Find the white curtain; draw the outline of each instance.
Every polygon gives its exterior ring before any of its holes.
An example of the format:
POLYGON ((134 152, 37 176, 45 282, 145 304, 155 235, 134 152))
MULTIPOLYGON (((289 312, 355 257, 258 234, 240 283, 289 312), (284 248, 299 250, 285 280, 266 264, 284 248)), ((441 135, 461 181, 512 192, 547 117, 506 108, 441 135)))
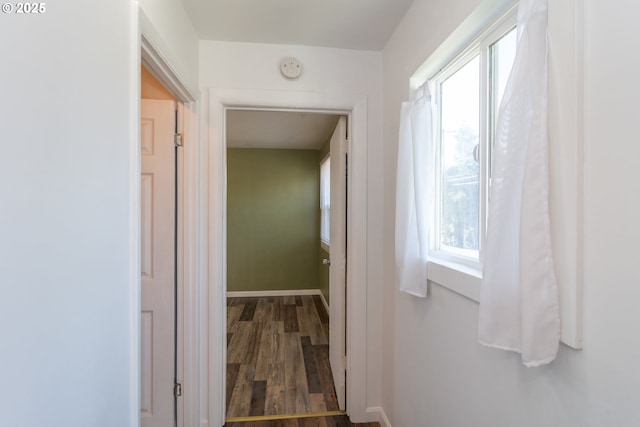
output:
POLYGON ((501 105, 497 125, 489 208, 487 240, 480 300, 479 327, 479 342, 488 346, 521 353, 524 366, 536 366, 548 363, 555 359, 558 350, 560 334, 559 302, 551 248, 548 199, 549 190, 547 114, 547 0, 520 0, 517 25, 518 37, 516 56, 501 105))
POLYGON ((431 98, 427 83, 416 92, 414 101, 402 103, 400 120, 396 191, 396 229, 395 235, 396 273, 400 290, 418 297, 427 297, 427 258, 429 242, 429 212, 433 211, 429 205, 433 203, 433 179, 429 179, 433 171, 432 115, 431 98))

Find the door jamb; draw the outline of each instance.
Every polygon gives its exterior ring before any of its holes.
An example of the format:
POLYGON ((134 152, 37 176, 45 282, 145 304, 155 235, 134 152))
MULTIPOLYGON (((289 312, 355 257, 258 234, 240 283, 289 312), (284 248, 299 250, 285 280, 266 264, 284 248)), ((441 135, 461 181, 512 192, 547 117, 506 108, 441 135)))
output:
MULTIPOLYGON (((155 29, 142 10, 136 7, 134 11, 134 22, 137 18, 138 28, 133 58, 135 77, 134 91, 136 98, 136 106, 133 110, 136 131, 134 160, 138 163, 137 171, 132 178, 138 180, 131 185, 138 189, 133 196, 139 199, 140 141, 139 125, 140 109, 140 68, 142 63, 153 74, 178 101, 178 130, 183 134, 183 147, 178 152, 178 173, 179 181, 177 206, 178 218, 177 270, 179 299, 177 318, 179 323, 177 373, 178 381, 182 383, 182 398, 177 399, 178 426, 196 425, 200 417, 201 408, 198 396, 202 389, 200 377, 200 358, 198 344, 204 337, 200 336, 200 315, 199 304, 202 279, 199 270, 203 267, 199 259, 201 253, 198 204, 199 194, 197 190, 201 171, 198 160, 198 130, 197 126, 198 94, 190 89, 164 54, 167 50, 158 37, 155 29)), ((136 353, 139 361, 140 330, 140 302, 138 297, 134 315, 138 326, 134 331, 136 353)), ((132 414, 134 425, 139 425, 139 401, 136 414, 132 414)), ((133 256, 132 262, 139 264, 139 243, 135 243, 138 250, 133 256)), ((135 395, 139 394, 140 380, 135 378, 131 380, 136 386, 135 395)), ((134 203, 136 221, 139 223, 139 203, 134 203)), ((140 276, 138 271, 136 280, 138 296, 140 291, 140 276)), ((140 368, 132 370, 132 375, 140 375, 140 368)))
POLYGON ((368 418, 366 411, 366 364, 360 361, 366 361, 367 327, 366 321, 367 267, 367 98, 361 94, 235 89, 212 89, 208 93, 208 126, 201 127, 206 144, 209 179, 206 184, 207 205, 209 209, 209 233, 208 237, 209 255, 209 288, 208 309, 210 313, 208 327, 208 389, 209 425, 224 425, 225 413, 226 371, 226 219, 226 147, 225 112, 227 108, 320 110, 329 111, 349 111, 349 181, 347 223, 347 238, 350 243, 347 249, 347 326, 347 413, 356 420, 368 418), (353 304, 354 300, 364 303, 353 304))

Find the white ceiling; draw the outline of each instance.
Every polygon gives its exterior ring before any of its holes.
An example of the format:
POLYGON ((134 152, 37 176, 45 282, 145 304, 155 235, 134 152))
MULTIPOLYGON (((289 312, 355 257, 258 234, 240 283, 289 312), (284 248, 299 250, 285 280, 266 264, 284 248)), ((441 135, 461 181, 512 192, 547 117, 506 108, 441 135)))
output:
POLYGON ((300 112, 238 110, 228 110, 227 115, 227 146, 237 148, 267 148, 290 149, 320 149, 325 142, 329 140, 337 124, 339 116, 328 114, 300 112))
MULTIPOLYGON (((369 50, 381 50, 410 6, 411 0, 187 0, 182 1, 200 39, 231 41, 301 45, 369 50)), ((329 139, 336 125, 338 116, 333 115, 287 112, 234 110, 227 113, 227 142, 230 147, 317 149, 329 139)))
POLYGON ((381 50, 399 23, 413 0, 204 0, 182 0, 182 1, 199 37, 206 40, 234 41, 247 42, 302 45, 367 50, 381 50))

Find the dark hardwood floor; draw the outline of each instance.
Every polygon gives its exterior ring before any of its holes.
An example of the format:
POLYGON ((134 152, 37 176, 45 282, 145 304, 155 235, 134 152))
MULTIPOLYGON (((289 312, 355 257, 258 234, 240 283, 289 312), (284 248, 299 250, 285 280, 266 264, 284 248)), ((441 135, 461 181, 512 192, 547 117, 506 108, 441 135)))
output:
MULTIPOLYGON (((320 296, 291 296, 287 297, 227 298, 227 418, 236 418, 252 416, 319 413, 339 410, 329 364, 328 327, 330 322, 320 296)), ((323 418, 309 418, 302 420, 257 421, 250 423, 227 423, 227 426, 319 426, 323 427, 350 426, 338 417, 323 418)))
POLYGON ((226 423, 224 427, 380 427, 380 423, 359 423, 357 424, 351 423, 346 415, 340 415, 342 416, 322 417, 315 417, 261 421, 236 422, 226 423))

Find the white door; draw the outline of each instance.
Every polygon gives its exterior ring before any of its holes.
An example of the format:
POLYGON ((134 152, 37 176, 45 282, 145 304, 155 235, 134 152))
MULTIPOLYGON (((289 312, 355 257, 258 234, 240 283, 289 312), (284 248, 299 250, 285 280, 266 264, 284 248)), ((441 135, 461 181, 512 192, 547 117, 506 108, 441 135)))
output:
POLYGON ((330 363, 340 409, 345 410, 346 388, 345 384, 346 378, 345 336, 346 330, 346 289, 345 285, 346 263, 346 208, 347 180, 347 161, 346 157, 347 141, 347 123, 345 117, 341 117, 330 141, 330 260, 330 314, 329 318, 330 342, 330 363))
POLYGON ((141 349, 141 427, 172 427, 174 420, 174 394, 173 389, 175 376, 174 355, 175 348, 174 307, 174 250, 175 182, 174 161, 175 105, 173 101, 141 100, 141 150, 142 164, 141 187, 141 349))

